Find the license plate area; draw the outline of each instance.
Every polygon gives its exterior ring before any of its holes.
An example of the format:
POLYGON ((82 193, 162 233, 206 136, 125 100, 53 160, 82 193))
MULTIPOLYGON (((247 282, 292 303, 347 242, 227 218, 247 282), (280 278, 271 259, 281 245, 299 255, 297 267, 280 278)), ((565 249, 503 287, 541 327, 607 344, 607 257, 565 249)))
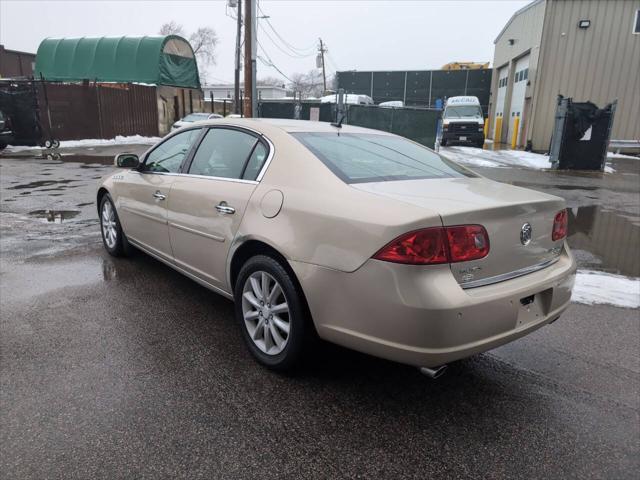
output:
POLYGON ((466 141, 467 139, 467 137, 465 136, 460 136, 459 139, 461 141, 466 141))
POLYGON ((534 322, 540 321, 546 316, 549 311, 553 293, 553 289, 548 289, 535 294, 524 296, 519 299, 519 304, 517 322, 518 327, 534 322))

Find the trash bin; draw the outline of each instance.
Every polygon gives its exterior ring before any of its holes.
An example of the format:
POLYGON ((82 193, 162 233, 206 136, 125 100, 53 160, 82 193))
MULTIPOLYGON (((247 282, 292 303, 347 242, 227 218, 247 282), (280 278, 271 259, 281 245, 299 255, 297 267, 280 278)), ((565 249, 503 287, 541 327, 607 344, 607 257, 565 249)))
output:
POLYGON ((550 149, 550 160, 553 168, 573 170, 604 170, 607 152, 617 101, 611 103, 601 109, 591 102, 573 102, 571 98, 566 98, 559 94, 557 102, 555 120, 550 149))

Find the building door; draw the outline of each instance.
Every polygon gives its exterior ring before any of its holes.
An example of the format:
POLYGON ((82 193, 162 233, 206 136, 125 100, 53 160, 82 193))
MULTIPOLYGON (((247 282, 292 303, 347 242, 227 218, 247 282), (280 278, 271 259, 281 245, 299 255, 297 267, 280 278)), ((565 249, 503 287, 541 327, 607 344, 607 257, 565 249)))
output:
POLYGON ((509 71, 508 66, 498 69, 498 88, 495 106, 494 131, 494 143, 501 143, 504 136, 505 125, 503 125, 499 128, 497 127, 498 123, 497 119, 502 118, 501 122, 504 122, 504 117, 503 113, 505 106, 505 100, 508 82, 508 77, 509 71), (496 138, 498 136, 501 138, 496 138))
POLYGON ((511 143, 514 134, 515 124, 515 119, 519 118, 516 145, 520 146, 522 143, 521 135, 524 118, 523 117, 526 87, 528 82, 529 60, 529 54, 516 61, 513 88, 511 98, 511 104, 509 110, 509 117, 507 143, 511 143))

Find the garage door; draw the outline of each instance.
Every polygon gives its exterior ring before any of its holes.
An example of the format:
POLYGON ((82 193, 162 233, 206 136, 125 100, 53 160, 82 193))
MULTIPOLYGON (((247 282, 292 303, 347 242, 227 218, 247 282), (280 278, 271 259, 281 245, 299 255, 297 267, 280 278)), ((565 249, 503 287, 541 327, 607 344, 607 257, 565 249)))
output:
MULTIPOLYGON (((498 90, 497 94, 495 115, 494 122, 494 129, 496 124, 496 119, 500 117, 504 117, 503 113, 505 106, 505 100, 508 82, 508 67, 506 66, 498 70, 498 90)), ((504 133, 505 127, 503 124, 502 129, 502 136, 504 139, 504 133)), ((502 141, 499 139, 494 139, 495 143, 499 143, 502 141)), ((494 134, 495 136, 495 129, 494 134)), ((504 124, 504 118, 503 121, 504 124)))
POLYGON ((522 141, 521 136, 522 128, 524 121, 523 114, 524 110, 526 86, 528 81, 529 65, 529 54, 516 61, 511 99, 511 103, 509 111, 509 123, 507 143, 511 143, 514 130, 515 117, 520 117, 518 130, 517 145, 521 145, 522 141))

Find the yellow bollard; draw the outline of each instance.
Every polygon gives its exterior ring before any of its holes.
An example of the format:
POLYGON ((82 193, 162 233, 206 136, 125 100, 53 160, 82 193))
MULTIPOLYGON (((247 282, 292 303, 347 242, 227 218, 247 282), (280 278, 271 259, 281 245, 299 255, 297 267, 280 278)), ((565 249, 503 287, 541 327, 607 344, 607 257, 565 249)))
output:
POLYGON ((494 146, 500 143, 501 143, 501 133, 502 121, 502 117, 496 117, 495 125, 494 138, 494 146))
POLYGON ((514 120, 514 125, 512 137, 511 142, 511 149, 515 149, 517 145, 519 126, 519 120, 520 122, 519 116, 516 116, 514 120))
POLYGON ((484 122, 484 127, 483 132, 485 139, 487 138, 489 127, 489 118, 487 117, 484 122))

